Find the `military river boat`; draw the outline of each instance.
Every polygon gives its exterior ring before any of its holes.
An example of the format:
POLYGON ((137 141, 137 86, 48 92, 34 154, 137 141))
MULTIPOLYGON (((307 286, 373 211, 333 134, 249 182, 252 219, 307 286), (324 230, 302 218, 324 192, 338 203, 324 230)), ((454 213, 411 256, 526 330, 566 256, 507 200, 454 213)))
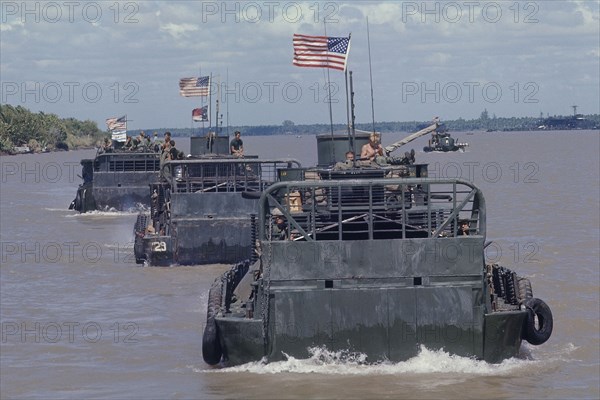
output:
POLYGON ((311 347, 321 346, 333 351, 343 350, 365 354, 368 362, 405 360, 418 354, 420 346, 493 362, 516 356, 523 340, 538 346, 549 339, 553 325, 552 314, 545 302, 533 296, 530 281, 505 267, 486 263, 484 252, 486 244, 486 203, 481 189, 466 180, 428 178, 426 165, 380 165, 353 163, 352 168, 322 167, 294 173, 296 180, 282 181, 269 186, 260 197, 256 222, 258 260, 239 263, 217 280, 210 289, 203 343, 203 358, 209 364, 235 365, 255 361, 277 361, 286 357, 307 358, 311 347))
POLYGON ((146 195, 151 199, 150 215, 143 213, 139 215, 134 228, 135 239, 134 250, 136 261, 154 266, 185 265, 195 265, 219 263, 234 263, 254 257, 255 224, 251 222, 256 217, 258 200, 261 192, 279 179, 281 171, 301 167, 297 161, 290 159, 260 159, 254 155, 238 158, 227 154, 227 136, 215 137, 217 146, 212 150, 198 156, 180 160, 166 161, 161 168, 160 181, 150 185, 150 192, 146 195))
POLYGON ((428 145, 423 148, 423 152, 452 152, 456 151, 463 150, 468 147, 468 143, 459 142, 451 136, 448 132, 444 131, 438 131, 433 133, 431 139, 428 141, 428 145))
POLYGON ((105 211, 112 210, 125 211, 147 207, 151 204, 148 194, 148 185, 157 182, 160 162, 160 153, 141 148, 135 151, 123 149, 106 152, 99 150, 94 159, 85 159, 81 160, 83 182, 79 185, 76 195, 69 208, 83 213, 96 210, 105 211))

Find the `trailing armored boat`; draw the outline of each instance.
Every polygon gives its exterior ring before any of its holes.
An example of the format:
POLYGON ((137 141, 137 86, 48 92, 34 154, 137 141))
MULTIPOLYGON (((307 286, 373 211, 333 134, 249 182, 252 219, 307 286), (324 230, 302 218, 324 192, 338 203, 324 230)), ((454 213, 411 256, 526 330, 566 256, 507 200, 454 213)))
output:
POLYGON ((205 138, 192 138, 192 148, 197 156, 181 160, 166 161, 161 167, 159 181, 151 184, 146 196, 151 199, 150 212, 139 215, 134 228, 135 239, 134 250, 136 262, 155 266, 211 264, 216 263, 235 263, 253 257, 255 234, 253 220, 257 213, 257 206, 260 193, 280 178, 281 172, 301 167, 297 161, 290 159, 261 159, 255 156, 236 157, 229 155, 228 136, 209 136, 205 138))
POLYGON ((433 132, 431 138, 428 142, 428 145, 423 148, 423 152, 452 152, 456 151, 463 150, 468 147, 468 143, 458 142, 444 129, 437 131, 433 132))
POLYGON ((81 160, 82 172, 81 177, 83 181, 78 187, 75 199, 71 203, 69 208, 83 213, 95 210, 109 210, 126 211, 150 206, 150 200, 148 194, 148 185, 157 182, 160 163, 160 153, 141 145, 138 150, 130 150, 122 149, 106 151, 99 149, 94 159, 85 159, 81 160))
MULTIPOLYGON (((486 263, 484 252, 487 231, 485 198, 479 188, 466 180, 428 178, 426 165, 415 164, 412 158, 393 159, 391 164, 348 161, 346 168, 334 159, 335 153, 324 140, 318 143, 319 164, 316 168, 293 170, 292 179, 275 183, 261 193, 256 223, 258 260, 238 263, 216 280, 210 290, 202 349, 205 362, 230 366, 259 360, 276 361, 286 357, 307 358, 311 347, 322 346, 332 351, 344 350, 366 354, 368 362, 405 360, 417 355, 421 344, 430 349, 442 349, 453 354, 495 362, 518 355, 522 340, 538 346, 549 339, 553 325, 552 314, 545 302, 533 296, 530 281, 505 267, 486 263)), ((339 144, 346 139, 336 138, 339 144)))

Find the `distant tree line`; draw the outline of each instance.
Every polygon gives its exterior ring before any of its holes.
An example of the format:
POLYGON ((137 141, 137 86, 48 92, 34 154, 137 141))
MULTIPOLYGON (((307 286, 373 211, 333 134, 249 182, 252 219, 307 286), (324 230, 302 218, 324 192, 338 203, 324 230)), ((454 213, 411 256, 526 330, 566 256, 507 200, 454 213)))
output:
MULTIPOLYGON (((34 113, 21 106, 0 105, 0 153, 13 153, 15 146, 26 146, 35 151, 97 146, 108 133, 99 129, 96 123, 90 120, 81 121, 73 118, 61 118, 54 114, 47 114, 43 112, 34 113)), ((450 131, 513 131, 567 129, 600 129, 600 114, 587 115, 555 116, 545 118, 521 117, 491 117, 485 109, 478 118, 469 120, 462 119, 442 121, 450 131)), ((279 125, 241 126, 219 127, 220 133, 232 135, 234 131, 239 130, 246 136, 265 135, 305 135, 328 134, 331 130, 330 124, 310 124, 298 125, 288 119, 279 125)), ((415 132, 431 124, 431 121, 410 121, 406 122, 375 122, 375 130, 381 132, 415 132)), ((207 127, 199 129, 176 128, 143 129, 148 133, 157 131, 161 137, 165 131, 170 131, 173 136, 184 137, 203 135, 216 129, 207 127)), ((370 123, 357 123, 356 130, 372 131, 374 126, 370 123)), ((347 131, 346 124, 334 124, 332 129, 337 133, 347 131)), ((127 135, 134 136, 141 130, 129 130, 127 135)))
POLYGON ((96 122, 89 120, 82 121, 72 118, 61 118, 54 114, 47 114, 43 112, 34 113, 21 106, 0 105, 0 153, 13 153, 16 146, 27 146, 33 151, 39 151, 94 146, 106 132, 101 131, 97 126, 96 122))
MULTIPOLYGON (((461 132, 468 131, 519 131, 565 129, 600 129, 600 114, 569 116, 556 116, 545 118, 523 117, 503 117, 489 116, 485 109, 477 119, 466 120, 461 118, 454 120, 441 121, 448 130, 461 132)), ((307 135, 326 134, 331 131, 331 126, 327 124, 311 124, 297 125, 287 119, 280 125, 243 126, 234 126, 219 128, 222 133, 231 135, 237 130, 241 131, 244 136, 267 135, 307 135)), ((431 121, 406 121, 404 122, 375 122, 375 130, 379 132, 415 132, 431 124, 431 121)), ((174 129, 164 128, 147 130, 162 132, 169 131, 175 136, 184 137, 205 135, 208 131, 212 131, 216 129, 206 127, 193 129, 189 128, 174 129)), ((356 130, 373 131, 372 123, 356 123, 356 130)), ((333 124, 334 133, 345 132, 347 129, 345 124, 333 124)), ((132 136, 139 131, 131 131, 132 136)))

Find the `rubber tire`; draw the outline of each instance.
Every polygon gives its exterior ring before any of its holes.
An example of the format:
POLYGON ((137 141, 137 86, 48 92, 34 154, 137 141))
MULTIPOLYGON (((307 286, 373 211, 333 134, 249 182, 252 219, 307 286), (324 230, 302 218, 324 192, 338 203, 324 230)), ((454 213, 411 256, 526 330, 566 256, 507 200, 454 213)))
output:
POLYGON ((546 342, 551 336, 553 328, 553 318, 552 313, 548 305, 540 299, 536 298, 525 299, 523 303, 527 308, 528 314, 524 325, 523 338, 532 345, 540 345, 546 342), (537 316, 539 324, 539 329, 535 327, 535 317, 537 316))
POLYGON ((217 365, 221 360, 223 353, 219 337, 218 327, 215 320, 215 317, 221 307, 222 295, 222 282, 220 278, 218 278, 210 289, 207 310, 207 319, 202 342, 202 354, 205 362, 210 365, 217 365))
POLYGON ((79 212, 81 213, 83 212, 82 205, 81 191, 79 188, 76 194, 76 197, 74 201, 74 209, 79 212))

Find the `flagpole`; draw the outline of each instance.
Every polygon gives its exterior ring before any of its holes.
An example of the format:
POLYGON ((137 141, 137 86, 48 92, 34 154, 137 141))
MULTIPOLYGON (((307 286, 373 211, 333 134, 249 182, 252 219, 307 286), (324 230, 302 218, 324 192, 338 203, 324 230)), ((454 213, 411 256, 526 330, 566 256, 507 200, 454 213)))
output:
POLYGON ((212 121, 210 117, 210 113, 212 106, 212 71, 209 78, 208 86, 209 90, 209 107, 208 111, 209 119, 209 132, 212 126, 212 121))
MULTIPOLYGON (((350 116, 350 111, 348 80, 348 72, 347 68, 344 69, 345 79, 346 104, 347 118, 347 132, 349 140, 349 150, 353 152, 355 155, 355 150, 354 137, 353 139, 351 135, 350 116)), ((349 37, 349 41, 350 43, 351 34, 350 32, 349 37)))
MULTIPOLYGON (((330 75, 329 68, 325 68, 327 69, 327 82, 328 94, 329 112, 330 124, 331 140, 332 144, 331 149, 331 161, 335 164, 335 144, 333 127, 332 106, 331 92, 330 75)), ((325 36, 327 37, 326 24, 326 20, 325 17, 323 21, 324 25, 325 36)))
MULTIPOLYGON (((354 103, 354 99, 353 84, 352 71, 349 72, 350 76, 350 89, 351 109, 351 128, 352 132, 353 142, 356 142, 355 131, 355 124, 354 103)), ((358 159, 355 153, 355 160, 357 160, 358 159)))
MULTIPOLYGON (((198 79, 202 78, 202 65, 201 63, 198 67, 198 79)), ((205 132, 204 118, 203 120, 202 118, 202 132, 205 132)), ((200 98, 200 112, 202 112, 202 98, 200 98)), ((192 126, 194 126, 194 118, 192 115, 192 126)), ((200 136, 200 127, 198 127, 198 136, 200 136)), ((194 131, 193 127, 192 130, 192 136, 194 132, 194 131)), ((210 86, 209 89, 210 91, 210 86)))
MULTIPOLYGON (((227 133, 228 138, 229 136, 229 100, 228 102, 226 98, 226 115, 227 133)), ((228 67, 226 70, 226 93, 228 93, 228 79, 229 81, 228 67)))
MULTIPOLYGON (((220 79, 216 86, 216 96, 215 103, 216 107, 215 114, 215 130, 217 137, 219 134, 219 120, 220 102, 220 79)), ((219 80, 220 76, 219 74, 219 80)))

